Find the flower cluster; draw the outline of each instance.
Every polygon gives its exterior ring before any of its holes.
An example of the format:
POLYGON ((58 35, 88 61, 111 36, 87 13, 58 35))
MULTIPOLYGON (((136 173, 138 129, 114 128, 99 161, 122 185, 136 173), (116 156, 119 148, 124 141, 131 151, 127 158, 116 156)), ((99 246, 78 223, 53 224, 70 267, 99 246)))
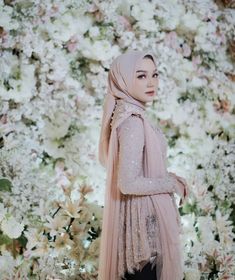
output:
POLYGON ((185 279, 234 279, 234 229, 235 225, 234 210, 235 193, 234 186, 234 112, 234 31, 235 21, 233 1, 194 1, 184 0, 126 1, 110 0, 104 1, 70 0, 0 1, 0 215, 0 273, 2 279, 96 279, 103 204, 104 200, 105 172, 98 162, 97 151, 103 99, 107 90, 107 73, 112 60, 127 49, 151 50, 157 58, 160 81, 156 99, 147 109, 147 113, 162 129, 168 141, 168 165, 173 171, 186 178, 190 188, 190 196, 180 210, 183 228, 182 238, 184 257, 185 279))

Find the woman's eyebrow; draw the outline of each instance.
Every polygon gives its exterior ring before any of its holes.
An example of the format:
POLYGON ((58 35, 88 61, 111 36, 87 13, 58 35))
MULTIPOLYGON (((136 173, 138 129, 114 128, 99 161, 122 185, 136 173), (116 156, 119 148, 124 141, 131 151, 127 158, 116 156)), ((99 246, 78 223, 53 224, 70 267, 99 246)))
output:
MULTIPOLYGON (((141 72, 147 72, 149 71, 143 70, 137 70, 136 73, 141 72)), ((158 70, 156 69, 154 70, 152 71, 154 72, 158 70)))

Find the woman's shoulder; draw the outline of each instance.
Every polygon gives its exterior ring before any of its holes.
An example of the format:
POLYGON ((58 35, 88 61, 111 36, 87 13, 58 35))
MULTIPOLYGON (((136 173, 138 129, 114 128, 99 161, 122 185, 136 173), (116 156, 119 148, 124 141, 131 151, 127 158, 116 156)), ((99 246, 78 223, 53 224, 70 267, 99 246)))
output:
POLYGON ((140 114, 139 114, 134 113, 129 116, 123 121, 122 122, 117 128, 119 133, 123 131, 127 131, 137 133, 142 132, 144 130, 143 119, 142 119, 140 114))

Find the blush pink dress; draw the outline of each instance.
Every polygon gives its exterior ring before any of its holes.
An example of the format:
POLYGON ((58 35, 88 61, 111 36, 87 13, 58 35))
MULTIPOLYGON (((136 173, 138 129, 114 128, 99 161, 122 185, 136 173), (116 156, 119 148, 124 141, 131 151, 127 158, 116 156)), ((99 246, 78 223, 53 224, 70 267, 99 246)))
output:
MULTIPOLYGON (((130 116, 121 123, 117 130, 119 150, 118 160, 117 185, 121 192, 120 211, 118 242, 118 274, 120 278, 123 277, 126 271, 133 273, 135 269, 141 270, 146 263, 150 261, 152 263, 152 267, 157 264, 157 270, 161 269, 161 241, 155 237, 157 232, 160 237, 157 213, 153 206, 154 200, 152 196, 163 193, 170 193, 173 202, 178 214, 178 211, 173 193, 173 185, 176 184, 176 179, 168 174, 162 178, 147 178, 143 176, 143 156, 145 145, 143 123, 138 113, 130 116), (151 256, 148 255, 151 249, 151 256)), ((161 152, 158 156, 163 158, 166 164, 167 141, 160 128, 152 126, 160 140, 161 146, 161 152)))

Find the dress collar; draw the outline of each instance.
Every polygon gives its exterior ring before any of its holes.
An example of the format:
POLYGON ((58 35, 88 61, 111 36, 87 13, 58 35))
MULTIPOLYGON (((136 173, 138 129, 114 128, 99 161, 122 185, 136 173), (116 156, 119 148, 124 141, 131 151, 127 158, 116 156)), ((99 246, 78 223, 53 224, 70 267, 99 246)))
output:
POLYGON ((117 99, 116 102, 115 107, 112 114, 110 126, 112 127, 114 123, 118 120, 122 118, 126 115, 130 115, 131 113, 143 116, 144 118, 146 114, 145 107, 141 106, 139 106, 136 104, 131 103, 126 101, 126 100, 121 99, 117 99))
POLYGON ((123 99, 116 99, 116 106, 119 107, 124 107, 126 109, 132 110, 136 110, 140 112, 144 113, 146 110, 145 106, 140 104, 140 105, 127 101, 123 99))

